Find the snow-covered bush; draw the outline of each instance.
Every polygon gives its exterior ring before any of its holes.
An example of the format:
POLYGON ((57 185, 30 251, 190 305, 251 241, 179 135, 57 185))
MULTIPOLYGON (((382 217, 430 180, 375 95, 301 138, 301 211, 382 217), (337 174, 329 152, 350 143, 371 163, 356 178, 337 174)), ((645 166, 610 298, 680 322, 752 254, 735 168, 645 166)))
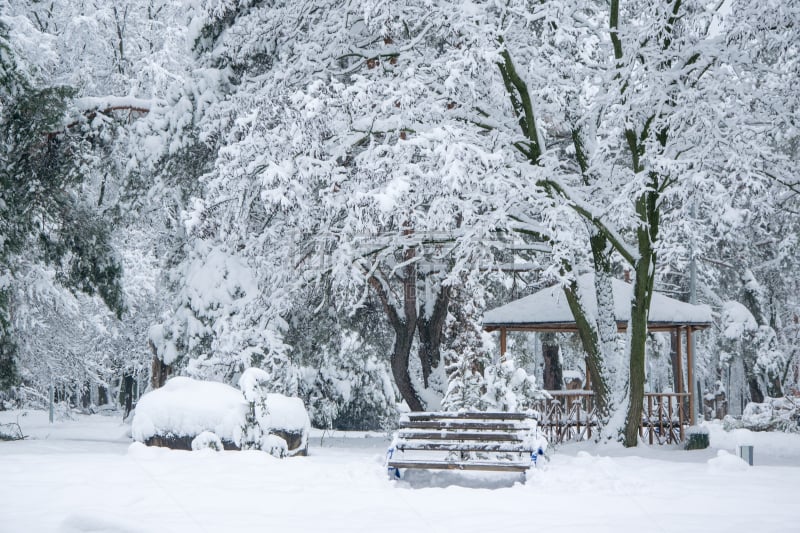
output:
POLYGON ((534 376, 528 375, 524 369, 516 367, 512 358, 504 362, 487 367, 485 371, 486 391, 481 399, 483 409, 489 411, 525 411, 533 408, 535 401, 546 397, 545 393, 537 388, 534 376))
POLYGON ((741 418, 741 427, 754 431, 775 431, 800 432, 800 399, 787 397, 781 398, 772 398, 762 403, 751 402, 747 404, 741 418))
POLYGON ((289 450, 287 441, 278 435, 271 434, 265 436, 262 442, 261 449, 277 458, 283 458, 289 455, 289 450))
POLYGON ((239 386, 249 406, 244 426, 242 447, 248 449, 260 449, 281 457, 286 455, 305 454, 310 430, 310 418, 301 399, 289 397, 281 394, 268 392, 272 382, 271 376, 259 368, 249 368, 242 375, 239 381, 239 386), (275 440, 275 436, 282 438, 283 446, 275 440))
POLYGON ((491 353, 495 348, 488 333, 482 331, 479 325, 483 307, 485 307, 484 288, 477 280, 466 278, 461 280, 466 289, 458 293, 454 299, 445 323, 445 337, 447 341, 443 350, 443 358, 448 381, 447 388, 442 403, 442 408, 447 411, 470 410, 481 410, 484 404, 482 397, 486 390, 486 383, 483 372, 491 362, 491 353))
POLYGON ((686 436, 685 449, 690 450, 705 449, 709 447, 710 443, 709 430, 704 426, 692 426, 687 429, 686 436))
MULTIPOLYGON (((377 430, 389 427, 397 421, 396 394, 385 355, 391 348, 383 319, 370 303, 351 316, 339 314, 335 309, 324 307, 318 312, 295 313, 286 341, 293 346, 292 357, 301 367, 299 394, 305 401, 315 427, 349 430, 377 430), (363 326, 356 330, 359 323, 363 326)), ((312 310, 320 304, 312 301, 309 306, 312 310)))
POLYGON ((224 447, 219 437, 215 433, 208 431, 203 431, 194 438, 191 443, 191 447, 193 451, 198 451, 206 449, 217 451, 223 451, 224 447))

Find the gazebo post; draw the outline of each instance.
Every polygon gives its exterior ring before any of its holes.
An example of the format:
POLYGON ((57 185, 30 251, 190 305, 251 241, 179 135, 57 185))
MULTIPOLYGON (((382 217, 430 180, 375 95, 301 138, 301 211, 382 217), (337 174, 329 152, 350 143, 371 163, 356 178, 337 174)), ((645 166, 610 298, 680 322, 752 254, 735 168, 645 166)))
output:
POLYGON ((500 352, 501 360, 505 360, 505 356, 507 344, 507 329, 504 327, 500 327, 500 352))
POLYGON ((696 424, 695 415, 695 386, 693 372, 693 360, 694 356, 692 346, 692 341, 693 327, 688 325, 686 330, 687 346, 687 375, 689 399, 690 423, 692 426, 696 424))
POLYGON ((677 381, 677 390, 674 392, 680 393, 684 392, 683 360, 682 345, 682 329, 679 325, 675 330, 677 342, 676 345, 677 375, 675 381, 677 381))

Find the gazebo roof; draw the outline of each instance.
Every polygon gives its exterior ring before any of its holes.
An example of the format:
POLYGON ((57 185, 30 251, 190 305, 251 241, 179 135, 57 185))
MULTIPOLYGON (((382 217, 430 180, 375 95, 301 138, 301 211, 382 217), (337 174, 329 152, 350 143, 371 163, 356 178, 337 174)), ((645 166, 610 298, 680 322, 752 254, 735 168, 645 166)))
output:
MULTIPOLYGON (((490 331, 501 329, 524 331, 577 331, 577 327, 561 285, 555 285, 497 308, 484 312, 483 329, 490 331)), ((679 301, 656 292, 652 295, 648 326, 651 331, 673 330, 681 326, 689 326, 695 329, 704 329, 710 326, 712 322, 711 308, 706 305, 695 305, 679 301)), ((633 289, 632 285, 623 281, 614 279, 612 283, 615 315, 619 331, 625 331, 630 317, 630 305, 633 289)), ((578 285, 581 298, 587 308, 587 313, 591 316, 597 315, 597 305, 594 287, 594 274, 586 274, 578 277, 578 285)))

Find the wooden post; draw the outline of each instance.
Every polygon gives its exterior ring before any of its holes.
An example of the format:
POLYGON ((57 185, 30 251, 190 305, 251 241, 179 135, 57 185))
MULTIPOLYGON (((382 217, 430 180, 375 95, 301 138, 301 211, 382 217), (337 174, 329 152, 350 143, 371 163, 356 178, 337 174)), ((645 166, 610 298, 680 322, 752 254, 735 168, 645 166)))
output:
POLYGON ((502 327, 500 329, 500 349, 501 361, 505 361, 505 355, 507 343, 507 332, 506 328, 502 327))
POLYGON ((682 360, 683 356, 682 351, 682 341, 681 328, 677 326, 676 330, 677 344, 676 344, 677 374, 676 379, 678 387, 677 393, 684 393, 684 384, 683 375, 682 360))
POLYGON ((686 331, 687 343, 687 368, 688 374, 687 379, 688 383, 689 403, 690 425, 696 425, 694 403, 696 401, 695 396, 695 386, 693 372, 693 360, 694 356, 692 346, 692 336, 693 330, 692 326, 688 326, 686 331))

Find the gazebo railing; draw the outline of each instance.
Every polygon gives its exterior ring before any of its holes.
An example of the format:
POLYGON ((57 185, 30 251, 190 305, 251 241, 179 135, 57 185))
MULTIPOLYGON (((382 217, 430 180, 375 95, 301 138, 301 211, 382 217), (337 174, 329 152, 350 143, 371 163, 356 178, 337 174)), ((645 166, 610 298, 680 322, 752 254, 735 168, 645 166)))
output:
MULTIPOLYGON (((534 407, 540 414, 539 426, 551 444, 588 440, 597 432, 598 422, 593 392, 582 390, 568 390, 564 391, 548 391, 550 398, 540 399, 535 402, 534 407)), ((685 436, 685 426, 689 424, 685 406, 689 397, 689 393, 645 393, 642 417, 639 433, 641 438, 651 444, 670 444, 682 442, 685 436)))
POLYGON ((642 417, 639 433, 642 439, 647 439, 649 444, 671 444, 683 442, 685 435, 685 426, 689 423, 686 414, 686 407, 689 397, 689 393, 645 393, 642 417))
POLYGON ((536 402, 535 407, 541 414, 540 428, 551 443, 588 440, 596 430, 598 424, 593 391, 570 390, 568 391, 547 391, 551 398, 541 399, 536 402))

